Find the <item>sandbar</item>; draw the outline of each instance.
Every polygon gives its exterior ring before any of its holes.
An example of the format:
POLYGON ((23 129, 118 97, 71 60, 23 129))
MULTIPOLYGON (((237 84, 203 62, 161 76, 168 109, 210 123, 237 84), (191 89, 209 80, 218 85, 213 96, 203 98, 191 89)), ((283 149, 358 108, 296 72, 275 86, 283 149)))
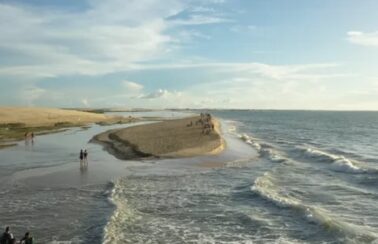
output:
POLYGON ((97 135, 92 138, 91 142, 99 143, 104 146, 104 149, 120 159, 132 159, 150 157, 176 158, 179 157, 189 157, 213 154, 217 154, 223 151, 225 147, 225 143, 221 135, 220 124, 215 118, 210 119, 214 125, 214 129, 207 133, 203 133, 203 125, 195 122, 201 118, 198 116, 187 118, 163 121, 155 123, 139 125, 121 129, 111 130, 97 135))

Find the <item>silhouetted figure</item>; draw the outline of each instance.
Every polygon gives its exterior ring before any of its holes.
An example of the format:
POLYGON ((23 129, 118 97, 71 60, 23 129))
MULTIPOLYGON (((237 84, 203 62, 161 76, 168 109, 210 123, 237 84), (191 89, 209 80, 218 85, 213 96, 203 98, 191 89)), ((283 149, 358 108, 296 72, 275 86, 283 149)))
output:
POLYGON ((31 237, 29 232, 26 232, 24 236, 20 241, 20 244, 33 244, 33 238, 31 237))
POLYGON ((84 158, 84 153, 82 149, 81 148, 79 156, 80 162, 82 162, 84 158))
POLYGON ((35 133, 31 132, 31 139, 32 145, 34 142, 34 134, 35 133))
POLYGON ((83 153, 84 160, 87 161, 88 153, 86 149, 85 149, 83 153))
POLYGON ((25 132, 24 136, 25 142, 26 147, 29 143, 29 133, 27 132, 25 132))
POLYGON ((5 231, 2 235, 0 239, 0 244, 12 244, 12 243, 14 239, 13 235, 14 234, 10 233, 10 229, 8 225, 5 229, 5 231))

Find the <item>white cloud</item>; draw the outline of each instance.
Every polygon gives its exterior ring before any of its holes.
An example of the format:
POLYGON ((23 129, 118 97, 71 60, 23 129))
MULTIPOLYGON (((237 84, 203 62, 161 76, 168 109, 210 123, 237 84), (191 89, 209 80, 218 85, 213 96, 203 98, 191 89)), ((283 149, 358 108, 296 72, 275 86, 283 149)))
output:
POLYGON ((129 81, 122 81, 123 86, 129 91, 134 92, 138 92, 142 90, 143 89, 143 85, 140 84, 135 82, 129 81))
POLYGON ((171 37, 164 33, 168 27, 166 18, 183 10, 184 6, 177 0, 169 0, 162 2, 157 0, 139 1, 130 1, 126 4, 119 0, 102 1, 92 0, 90 9, 84 12, 74 13, 55 11, 49 11, 39 8, 31 8, 24 5, 15 5, 0 3, 0 48, 14 53, 13 59, 17 61, 15 65, 0 67, 0 75, 16 75, 25 78, 53 77, 61 75, 73 75, 77 74, 90 75, 95 75, 130 69, 134 63, 146 61, 164 54, 167 44, 171 42, 171 37))
POLYGON ((272 65, 263 63, 247 62, 243 63, 233 62, 235 63, 223 62, 204 62, 199 61, 197 62, 181 62, 166 64, 147 65, 139 66, 134 66, 134 70, 151 70, 174 69, 187 69, 204 68, 211 69, 214 71, 225 73, 234 73, 236 74, 242 72, 252 75, 258 75, 265 78, 280 80, 291 79, 303 80, 306 79, 325 79, 333 77, 341 77, 350 76, 350 74, 329 72, 328 70, 340 66, 338 63, 323 63, 305 64, 283 65, 272 65))
POLYGON ((35 86, 28 86, 24 88, 23 88, 20 95, 21 100, 26 101, 27 105, 31 106, 35 105, 35 101, 39 99, 41 97, 46 93, 46 90, 35 86))
POLYGON ((217 11, 213 8, 212 8, 201 6, 195 6, 190 9, 192 11, 190 12, 197 13, 214 13, 217 11))
POLYGON ((221 4, 226 2, 226 0, 207 0, 207 2, 215 4, 221 4))
POLYGON ((230 31, 237 33, 242 33, 249 32, 253 31, 257 29, 257 27, 253 25, 241 26, 243 25, 234 25, 230 27, 230 31))
POLYGON ((88 99, 84 98, 81 100, 82 104, 86 107, 89 107, 89 103, 88 99))
POLYGON ((167 96, 170 93, 166 90, 162 89, 158 89, 158 90, 152 92, 146 95, 141 96, 140 98, 145 99, 153 99, 167 96))
MULTIPOLYGON (((204 25, 227 23, 226 27, 234 26, 234 31, 252 31, 257 27, 235 22, 228 18, 233 15, 222 14, 217 7, 209 4, 222 4, 223 0, 186 1, 176 0, 146 0, 140 1, 108 0, 88 0, 89 9, 79 12, 67 12, 37 7, 30 7, 26 4, 11 4, 0 1, 0 52, 12 53, 12 61, 0 66, 0 75, 7 76, 24 84, 12 93, 22 96, 21 100, 29 104, 49 104, 52 100, 59 104, 81 104, 85 106, 94 106, 100 106, 106 103, 133 105, 138 106, 143 98, 143 106, 156 107, 160 106, 181 107, 201 106, 201 100, 214 107, 226 106, 272 108, 301 106, 308 107, 321 103, 329 91, 338 94, 337 88, 332 90, 328 84, 334 81, 344 84, 343 77, 352 76, 336 70, 341 64, 333 63, 280 65, 252 62, 222 62, 197 58, 191 61, 180 61, 181 53, 167 57, 167 50, 173 48, 177 45, 191 43, 196 39, 202 40, 212 38, 196 25, 204 25), (23 81, 51 77, 83 75, 99 75, 122 71, 142 72, 148 70, 163 72, 174 69, 173 73, 179 77, 191 73, 186 70, 181 74, 181 69, 193 69, 193 74, 201 76, 201 82, 195 81, 182 92, 172 91, 174 85, 148 93, 148 88, 134 81, 124 80, 116 85, 122 89, 115 91, 108 90, 104 91, 93 85, 84 99, 79 93, 69 98, 59 89, 46 90, 44 83, 32 82, 25 85, 23 81), (174 63, 154 62, 157 60, 175 60, 174 63)), ((378 32, 367 33, 356 31, 347 32, 349 42, 366 46, 378 46, 378 32)))
MULTIPOLYGON (((133 1, 112 0, 107 1, 89 0, 90 8, 82 12, 68 12, 39 8, 33 8, 26 5, 0 3, 0 54, 2 49, 14 53, 12 59, 16 61, 12 65, 0 67, 0 75, 21 77, 25 79, 36 79, 66 75, 98 75, 134 69, 136 64, 162 57, 168 53, 176 39, 175 34, 167 34, 168 28, 174 28, 178 25, 197 25, 221 23, 231 20, 212 15, 193 14, 184 19, 169 19, 186 9, 190 9, 189 5, 180 0, 157 1, 159 0, 133 1)), ((197 31, 182 32, 184 40, 190 41, 196 38, 210 38, 197 31)))
POLYGON ((232 22, 232 20, 230 19, 225 18, 216 16, 202 15, 198 14, 194 14, 184 19, 180 19, 170 20, 171 24, 178 25, 198 25, 215 24, 228 22, 232 22))
POLYGON ((347 33, 348 37, 346 38, 352 43, 358 45, 367 46, 378 47, 378 30, 377 32, 363 33, 365 32, 355 31, 350 31, 348 32, 347 33))
POLYGON ((336 72, 341 68, 339 64, 328 63, 320 64, 272 65, 257 63, 241 63, 237 64, 233 63, 207 63, 206 69, 213 75, 218 72, 218 78, 214 78, 203 82, 198 82, 189 87, 183 92, 182 107, 236 108, 285 109, 297 109, 301 108, 316 109, 330 109, 340 95, 338 83, 344 83, 352 78, 360 79, 353 74, 346 74, 336 72))
POLYGON ((176 37, 177 38, 173 41, 180 45, 183 44, 193 43, 195 40, 199 40, 201 41, 206 40, 210 40, 211 38, 211 36, 204 34, 201 32, 194 30, 182 30, 177 33, 176 37))

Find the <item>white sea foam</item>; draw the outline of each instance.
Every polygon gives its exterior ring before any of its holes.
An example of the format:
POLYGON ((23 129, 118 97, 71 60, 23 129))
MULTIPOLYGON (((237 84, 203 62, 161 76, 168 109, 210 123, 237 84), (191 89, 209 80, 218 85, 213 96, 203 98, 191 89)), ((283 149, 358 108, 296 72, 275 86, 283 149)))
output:
POLYGON ((342 155, 337 155, 333 154, 317 149, 309 147, 297 147, 301 150, 304 151, 305 155, 319 161, 331 163, 331 167, 334 171, 338 171, 352 173, 361 173, 370 172, 374 170, 375 169, 370 169, 365 166, 363 166, 363 163, 355 160, 350 159, 342 155))
POLYGON ((249 134, 242 133, 244 134, 240 134, 237 136, 241 139, 246 143, 254 147, 256 150, 261 151, 262 147, 253 137, 248 135, 249 134))
POLYGON ((274 162, 280 163, 289 160, 274 149, 274 147, 266 143, 256 142, 259 141, 259 140, 247 134, 239 134, 238 136, 246 143, 252 146, 259 152, 260 156, 265 157, 274 162))
POLYGON ((229 161, 225 163, 225 166, 229 168, 239 168, 246 167, 249 163, 255 159, 256 158, 243 158, 241 159, 240 159, 229 161))
POLYGON ((240 122, 236 121, 228 120, 223 121, 225 122, 227 131, 231 134, 235 134, 233 135, 237 134, 237 124, 240 124, 240 122))
POLYGON ((104 238, 103 243, 106 244, 116 243, 120 243, 125 237, 124 233, 119 230, 122 230, 119 225, 121 225, 126 221, 131 221, 135 220, 136 216, 135 211, 128 205, 127 200, 124 196, 124 191, 122 179, 118 179, 114 184, 109 200, 115 205, 115 209, 104 230, 104 238))
POLYGON ((269 172, 265 172, 264 175, 257 178, 251 188, 252 191, 258 194, 265 199, 271 201, 277 205, 283 207, 288 207, 293 206, 300 205, 300 201, 296 199, 292 198, 288 196, 284 196, 282 193, 280 194, 279 190, 274 182, 273 175, 269 172))
POLYGON ((359 226, 340 220, 333 216, 326 210, 318 206, 313 206, 289 195, 284 189, 280 189, 280 185, 276 184, 272 173, 266 172, 264 175, 257 178, 251 188, 252 191, 256 193, 261 197, 273 203, 279 207, 292 208, 300 212, 305 219, 310 222, 315 223, 329 230, 340 232, 344 234, 348 239, 355 240, 361 238, 370 242, 377 240, 378 236, 375 232, 368 227, 359 226))
POLYGON ((235 132, 236 130, 236 126, 232 125, 230 125, 228 129, 229 132, 235 132))

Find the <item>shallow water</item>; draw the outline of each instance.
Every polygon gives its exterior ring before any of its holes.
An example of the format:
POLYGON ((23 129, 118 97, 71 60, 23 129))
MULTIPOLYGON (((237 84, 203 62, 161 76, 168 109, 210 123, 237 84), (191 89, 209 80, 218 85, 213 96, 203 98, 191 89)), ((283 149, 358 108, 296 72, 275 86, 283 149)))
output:
POLYGON ((0 225, 11 225, 15 234, 20 237, 26 229, 30 229, 39 242, 44 243, 54 240, 69 240, 75 243, 376 243, 378 230, 378 191, 378 155, 375 149, 378 145, 378 113, 297 112, 261 111, 213 111, 221 120, 228 147, 221 155, 168 160, 120 161, 103 151, 99 145, 86 143, 92 136, 111 127, 94 126, 87 130, 74 129, 61 133, 38 137, 33 146, 21 144, 17 147, 0 150, 0 209, 0 225), (77 159, 79 148, 88 148, 90 157, 87 170, 81 170, 77 159))
POLYGON ((34 144, 21 142, 15 147, 0 151, 0 177, 1 181, 0 190, 0 224, 3 226, 7 225, 11 226, 16 237, 20 238, 26 230, 30 230, 39 243, 47 243, 54 240, 66 241, 71 240, 84 243, 101 243, 103 228, 107 221, 108 216, 112 213, 112 207, 107 199, 112 186, 111 180, 123 175, 127 165, 132 165, 133 162, 121 162, 104 152, 99 145, 87 143, 92 136, 102 131, 113 128, 126 126, 106 126, 102 127, 94 125, 86 131, 80 128, 73 129, 60 133, 41 136, 36 136, 34 144), (81 169, 78 156, 79 150, 84 148, 88 149, 89 153, 88 167, 81 169))
MULTIPOLYGON (((105 243, 376 243, 378 236, 378 193, 376 189, 378 181, 376 148, 378 141, 377 127, 378 113, 337 113, 323 112, 215 111, 216 115, 223 119, 223 128, 228 142, 233 141, 228 148, 241 150, 231 155, 238 155, 240 159, 224 156, 217 160, 227 160, 226 166, 214 169, 200 169, 162 170, 162 163, 134 170, 132 175, 116 180, 111 197, 117 209, 106 226, 105 243), (250 150, 259 152, 257 157, 242 155, 250 150), (246 148, 235 141, 237 137, 251 148, 246 148)), ((188 160, 182 158, 181 163, 186 165, 188 160)))

